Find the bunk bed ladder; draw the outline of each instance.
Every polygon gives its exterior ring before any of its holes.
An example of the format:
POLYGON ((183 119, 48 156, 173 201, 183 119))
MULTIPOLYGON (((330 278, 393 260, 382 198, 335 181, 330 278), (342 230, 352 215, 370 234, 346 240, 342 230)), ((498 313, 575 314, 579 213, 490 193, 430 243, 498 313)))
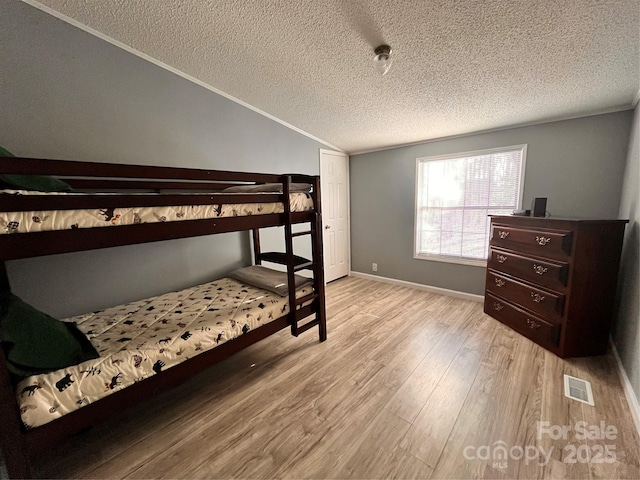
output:
MULTIPOLYGON (((296 272, 303 269, 310 269, 313 273, 313 292, 301 298, 296 298, 295 288, 289 288, 289 298, 291 325, 291 334, 296 336, 316 326, 319 327, 320 341, 324 341, 326 337, 326 322, 324 308, 324 284, 322 258, 321 237, 322 229, 320 211, 319 180, 316 176, 313 187, 316 214, 309 230, 293 233, 292 228, 293 220, 289 201, 284 202, 287 219, 285 223, 285 238, 288 285, 294 285, 296 272), (312 260, 308 261, 295 255, 293 249, 293 238, 301 235, 311 235, 312 260), (315 318, 302 325, 297 322, 310 316, 310 310, 301 306, 310 301, 315 303, 315 318)), ((292 181, 292 176, 287 176, 283 186, 283 194, 288 200, 292 181)))
MULTIPOLYGON (((284 201, 284 212, 286 219, 284 224, 285 242, 285 253, 273 252, 261 253, 260 244, 259 230, 255 229, 253 233, 255 264, 259 265, 263 261, 267 261, 287 265, 287 285, 294 285, 296 272, 306 269, 312 270, 313 276, 313 292, 297 299, 295 288, 290 288, 288 292, 289 316, 292 335, 296 336, 318 325, 320 341, 325 341, 327 336, 326 323, 322 238, 322 222, 320 210, 320 197, 319 193, 320 185, 319 177, 315 177, 312 195, 316 211, 314 219, 310 224, 309 230, 293 232, 293 219, 290 202, 284 201), (312 261, 294 254, 293 239, 297 237, 311 235, 312 261), (299 322, 315 314, 315 318, 300 326, 299 322)), ((289 198, 292 177, 288 175, 283 183, 283 195, 285 199, 289 198)))

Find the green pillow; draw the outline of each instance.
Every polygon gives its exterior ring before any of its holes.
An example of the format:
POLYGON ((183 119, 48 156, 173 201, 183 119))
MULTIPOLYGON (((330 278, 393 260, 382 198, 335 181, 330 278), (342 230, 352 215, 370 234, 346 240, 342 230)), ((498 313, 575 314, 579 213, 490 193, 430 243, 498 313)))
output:
POLYGON ((54 177, 39 175, 22 175, 2 174, 0 177, 0 187, 3 188, 34 191, 49 192, 74 192, 71 186, 65 182, 54 177))
POLYGON ((14 157, 14 155, 9 152, 1 146, 0 147, 0 156, 7 157, 14 157))
POLYGON ((36 309, 9 292, 1 294, 0 327, 0 341, 4 349, 7 360, 8 369, 13 373, 21 377, 44 373, 74 365, 99 356, 92 344, 78 329, 75 323, 67 322, 62 322, 36 309))
MULTIPOLYGON (((16 189, 47 192, 72 192, 73 190, 70 185, 63 181, 51 176, 37 175, 24 175, 0 174, 0 188, 16 189)), ((0 156, 9 157, 14 157, 12 154, 0 146, 0 156)))

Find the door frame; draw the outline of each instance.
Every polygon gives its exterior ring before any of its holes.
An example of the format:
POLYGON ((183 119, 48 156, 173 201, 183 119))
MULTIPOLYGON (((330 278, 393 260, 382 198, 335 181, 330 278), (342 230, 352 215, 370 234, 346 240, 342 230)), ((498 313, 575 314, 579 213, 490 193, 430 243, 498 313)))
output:
MULTIPOLYGON (((348 271, 347 276, 351 276, 351 236, 350 205, 350 157, 347 153, 326 149, 319 149, 319 166, 321 190, 321 195, 325 188, 322 175, 323 159, 323 155, 332 155, 344 157, 346 160, 346 195, 347 217, 347 261, 348 271)), ((323 215, 323 220, 322 227, 324 236, 325 223, 323 215)), ((324 248, 324 237, 323 239, 323 250, 324 248)), ((325 284, 327 283, 325 279, 325 284)))

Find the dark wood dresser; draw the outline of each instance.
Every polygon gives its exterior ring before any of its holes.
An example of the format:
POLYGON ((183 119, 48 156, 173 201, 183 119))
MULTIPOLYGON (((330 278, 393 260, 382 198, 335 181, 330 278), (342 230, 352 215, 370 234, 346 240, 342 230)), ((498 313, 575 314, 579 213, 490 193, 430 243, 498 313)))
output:
POLYGON ((563 358, 604 354, 608 347, 609 330, 612 319, 621 251, 626 220, 577 220, 508 216, 492 216, 488 263, 487 267, 484 312, 563 358))

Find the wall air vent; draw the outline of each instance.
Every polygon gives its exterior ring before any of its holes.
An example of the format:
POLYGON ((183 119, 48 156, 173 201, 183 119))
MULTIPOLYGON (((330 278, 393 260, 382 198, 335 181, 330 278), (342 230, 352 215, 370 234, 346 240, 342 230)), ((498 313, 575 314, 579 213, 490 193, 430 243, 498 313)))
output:
POLYGON ((589 405, 594 406, 593 395, 590 382, 564 374, 564 392, 566 397, 570 398, 589 405))

